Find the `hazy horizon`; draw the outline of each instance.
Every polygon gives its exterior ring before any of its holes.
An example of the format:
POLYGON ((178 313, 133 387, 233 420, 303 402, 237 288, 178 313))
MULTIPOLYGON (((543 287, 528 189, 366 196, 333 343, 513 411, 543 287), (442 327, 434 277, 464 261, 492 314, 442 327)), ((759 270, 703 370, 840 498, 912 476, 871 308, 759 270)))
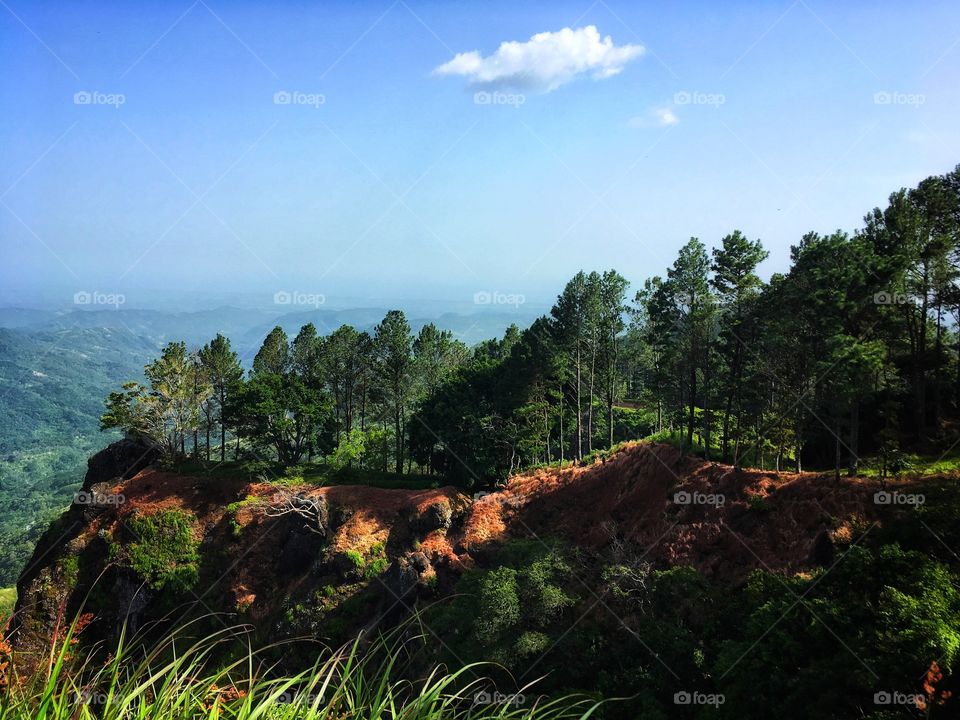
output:
POLYGON ((884 203, 890 192, 951 168, 960 148, 951 120, 959 108, 955 33, 960 11, 948 3, 926 5, 923 14, 895 4, 726 8, 696 2, 681 10, 613 2, 449 9, 433 3, 333 4, 310 10, 278 2, 267 15, 251 4, 218 6, 198 1, 191 5, 97 3, 82 8, 43 3, 0 10, 0 55, 5 63, 0 173, 1 305, 28 307, 68 306, 75 292, 123 293, 130 308, 182 303, 211 308, 237 298, 297 292, 345 299, 466 303, 478 292, 522 295, 530 302, 549 304, 576 270, 617 268, 636 285, 665 268, 690 235, 712 246, 735 228, 763 241, 771 256, 759 269, 763 278, 788 268, 789 248, 807 231, 856 230, 865 212, 884 203))

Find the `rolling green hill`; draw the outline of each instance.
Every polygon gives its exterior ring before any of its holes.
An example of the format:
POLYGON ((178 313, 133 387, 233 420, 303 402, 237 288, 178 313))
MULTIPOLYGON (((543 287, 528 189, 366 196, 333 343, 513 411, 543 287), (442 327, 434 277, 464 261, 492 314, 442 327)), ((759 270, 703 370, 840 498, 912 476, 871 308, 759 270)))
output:
POLYGON ((124 330, 93 328, 36 331, 0 328, 0 509, 0 586, 12 585, 41 531, 67 504, 83 478, 87 456, 113 438, 98 431, 104 395, 120 381, 139 377, 146 362, 157 349, 151 342, 124 330))

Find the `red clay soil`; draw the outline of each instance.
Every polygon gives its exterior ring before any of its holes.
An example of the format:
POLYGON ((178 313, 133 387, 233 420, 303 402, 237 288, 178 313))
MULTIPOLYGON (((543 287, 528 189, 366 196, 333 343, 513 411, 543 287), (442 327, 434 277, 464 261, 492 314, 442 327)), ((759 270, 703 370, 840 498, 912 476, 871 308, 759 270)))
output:
MULTIPOLYGON (((812 548, 820 535, 849 539, 876 516, 871 493, 877 488, 860 478, 836 480, 817 475, 740 470, 688 456, 667 445, 632 443, 604 460, 586 466, 544 469, 511 478, 506 487, 473 501, 452 487, 427 490, 383 489, 365 486, 299 487, 294 490, 310 497, 322 497, 346 517, 328 541, 333 552, 352 550, 365 553, 400 527, 410 536, 411 522, 438 504, 447 506, 455 519, 453 527, 418 531, 419 549, 437 567, 439 563, 455 571, 473 566, 479 553, 511 538, 560 536, 586 549, 601 551, 612 542, 629 543, 654 565, 690 564, 708 575, 737 582, 755 567, 794 573, 809 566, 812 548), (676 492, 723 497, 723 504, 676 504, 673 499, 676 492)), ((235 515, 242 532, 229 554, 237 561, 226 579, 239 603, 254 611, 269 597, 289 589, 273 570, 281 549, 282 533, 272 532, 279 521, 263 511, 292 489, 261 483, 180 476, 148 468, 114 489, 127 497, 117 512, 120 519, 134 512, 152 513, 164 509, 183 509, 196 515, 198 537, 223 521, 229 503, 250 498, 235 515)), ((118 517, 110 514, 94 524, 107 526, 118 517)))
MULTIPOLYGON (((463 512, 470 500, 452 487, 422 490, 385 489, 366 486, 316 486, 280 487, 267 483, 252 483, 241 480, 185 476, 148 468, 114 488, 112 492, 124 494, 125 500, 115 513, 101 515, 91 533, 103 527, 111 530, 115 524, 135 513, 151 514, 165 510, 183 510, 196 515, 195 535, 199 539, 225 519, 229 503, 243 501, 234 518, 240 528, 239 538, 231 553, 237 560, 225 578, 239 605, 250 607, 255 618, 258 609, 269 613, 271 603, 265 597, 287 592, 293 587, 281 583, 275 569, 285 535, 279 531, 282 519, 266 514, 267 507, 281 505, 284 494, 296 493, 305 497, 323 498, 345 518, 328 542, 332 552, 356 551, 366 555, 374 544, 386 542, 392 530, 424 514, 433 504, 447 505, 451 512, 463 512)), ((440 532, 431 532, 424 543, 427 552, 457 560, 440 532)))
POLYGON ((561 535, 583 547, 598 550, 614 541, 632 543, 653 564, 690 564, 705 573, 737 581, 757 567, 792 572, 808 565, 813 546, 821 532, 847 537, 865 521, 867 528, 876 511, 871 495, 877 487, 860 478, 836 480, 819 475, 742 470, 688 456, 667 445, 633 443, 606 459, 588 466, 541 470, 512 478, 504 490, 480 498, 472 507, 461 542, 466 551, 513 537, 561 535), (679 491, 702 500, 723 498, 723 504, 677 504, 672 500, 679 491))

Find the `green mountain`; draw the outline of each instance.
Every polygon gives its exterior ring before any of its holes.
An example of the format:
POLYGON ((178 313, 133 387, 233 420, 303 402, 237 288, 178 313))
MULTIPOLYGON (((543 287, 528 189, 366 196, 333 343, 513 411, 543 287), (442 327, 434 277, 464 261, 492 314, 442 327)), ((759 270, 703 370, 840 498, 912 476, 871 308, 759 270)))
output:
POLYGON ((120 381, 141 376, 143 365, 156 353, 157 345, 126 330, 111 328, 80 328, 53 330, 0 329, 0 460, 0 586, 12 585, 41 531, 68 503, 83 477, 87 457, 117 434, 107 436, 99 431, 99 417, 103 410, 103 396, 120 381))

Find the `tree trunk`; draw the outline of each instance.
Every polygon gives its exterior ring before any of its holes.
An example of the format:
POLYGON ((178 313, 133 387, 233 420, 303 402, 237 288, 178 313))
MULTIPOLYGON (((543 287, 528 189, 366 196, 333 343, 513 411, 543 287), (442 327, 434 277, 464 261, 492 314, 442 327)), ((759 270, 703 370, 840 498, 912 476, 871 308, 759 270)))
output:
POLYGON ((611 448, 614 446, 614 404, 612 400, 608 404, 608 415, 609 437, 609 443, 608 447, 611 448))
POLYGON ((582 418, 581 385, 582 381, 581 374, 581 364, 580 349, 578 345, 576 353, 576 393, 577 415, 577 455, 576 457, 578 461, 582 459, 582 418))
POLYGON ((724 416, 722 429, 721 448, 721 459, 725 462, 729 462, 729 442, 730 416, 732 409, 733 393, 732 388, 726 397, 724 416))
POLYGON ((941 381, 941 373, 942 365, 941 361, 942 349, 942 304, 940 298, 941 294, 938 292, 937 297, 936 312, 935 358, 934 375, 934 398, 933 402, 934 420, 933 428, 935 433, 938 431, 940 422, 942 394, 941 381))
POLYGON ((561 382, 559 397, 559 436, 558 440, 559 450, 559 466, 562 467, 564 459, 564 445, 563 422, 563 385, 561 382))
POLYGON ((396 449, 395 468, 397 474, 403 474, 403 460, 402 443, 403 437, 401 421, 401 413, 398 407, 395 411, 395 426, 396 440, 395 445, 396 449))
POLYGON ((693 445, 693 434, 695 423, 696 382, 696 367, 692 357, 693 353, 691 351, 689 381, 690 385, 689 408, 687 435, 687 450, 689 451, 693 445))
POLYGON ((859 402, 854 399, 850 413, 849 443, 848 474, 849 477, 855 477, 858 470, 858 459, 857 455, 858 451, 859 419, 859 402))
POLYGON ((545 456, 544 460, 545 464, 549 465, 551 457, 550 438, 549 407, 548 395, 545 390, 544 395, 545 399, 544 406, 544 418, 545 440, 545 456))
POLYGON ((835 480, 840 481, 841 452, 840 441, 840 434, 841 430, 839 420, 839 418, 836 422, 834 435, 835 437, 835 480))
MULTIPOLYGON (((954 409, 960 409, 960 338, 958 338, 957 350, 956 367, 954 382, 954 409)), ((960 312, 958 312, 958 316, 960 316, 960 312)))
POLYGON ((594 403, 595 385, 595 358, 596 360, 595 340, 592 344, 594 347, 591 352, 591 362, 589 388, 588 422, 587 433, 588 452, 592 452, 594 403))
POLYGON ((710 406, 710 344, 708 342, 705 348, 706 355, 704 367, 704 437, 705 457, 706 461, 711 459, 711 426, 712 420, 710 406))

